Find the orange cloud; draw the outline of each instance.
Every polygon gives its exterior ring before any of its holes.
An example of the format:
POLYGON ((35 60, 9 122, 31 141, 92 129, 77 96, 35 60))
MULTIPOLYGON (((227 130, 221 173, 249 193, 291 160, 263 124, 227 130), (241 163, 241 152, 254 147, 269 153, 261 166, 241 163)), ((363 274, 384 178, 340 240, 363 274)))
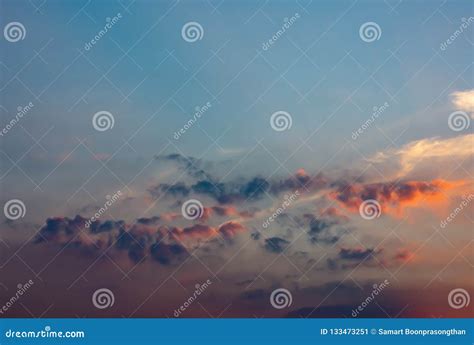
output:
POLYGON ((238 222, 234 221, 229 221, 217 227, 213 227, 206 225, 200 224, 196 224, 190 227, 182 228, 173 228, 172 235, 181 241, 189 239, 198 240, 209 240, 219 235, 225 238, 231 238, 235 237, 238 233, 246 231, 246 229, 243 225, 238 222))
POLYGON ((399 249, 395 255, 394 255, 393 259, 397 261, 406 264, 404 263, 412 262, 415 258, 415 253, 412 252, 407 249, 399 249))
POLYGON ((359 212, 359 208, 363 201, 371 199, 376 200, 380 205, 382 213, 398 217, 402 216, 406 208, 423 208, 427 207, 431 208, 447 201, 447 195, 453 188, 466 184, 463 181, 451 182, 443 180, 434 180, 430 182, 417 181, 395 182, 365 184, 343 185, 337 191, 329 193, 330 198, 338 201, 340 205, 353 212, 359 212))
POLYGON ((215 228, 206 225, 198 224, 192 225, 194 226, 183 228, 173 228, 172 234, 180 240, 184 240, 188 238, 197 239, 202 239, 206 240, 214 237, 218 234, 215 228))
POLYGON ((230 221, 223 224, 219 227, 219 232, 223 235, 227 237, 231 238, 235 236, 239 233, 245 231, 246 229, 244 226, 239 223, 235 221, 230 221))

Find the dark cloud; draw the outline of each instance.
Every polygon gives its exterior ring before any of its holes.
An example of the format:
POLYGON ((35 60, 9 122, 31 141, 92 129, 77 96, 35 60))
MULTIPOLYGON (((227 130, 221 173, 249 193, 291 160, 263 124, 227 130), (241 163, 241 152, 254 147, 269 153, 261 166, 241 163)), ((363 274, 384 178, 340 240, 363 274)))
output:
POLYGON ((240 194, 246 199, 252 200, 260 198, 269 188, 270 186, 269 182, 263 178, 259 177, 256 177, 249 181, 241 187, 240 194))
POLYGON ((155 159, 159 161, 166 161, 173 162, 188 173, 191 176, 197 178, 204 178, 208 179, 210 177, 206 170, 210 168, 210 163, 207 163, 199 159, 192 157, 188 157, 175 153, 174 154, 155 156, 155 159))
POLYGON ((153 216, 155 217, 147 218, 139 218, 137 219, 137 223, 147 225, 157 225, 159 224, 161 219, 160 218, 159 216, 153 216))
POLYGON ((394 249, 394 251, 389 251, 382 248, 378 249, 370 248, 340 248, 340 249, 336 257, 328 258, 326 261, 326 266, 330 271, 353 269, 360 266, 372 268, 383 267, 398 267, 402 264, 405 264, 410 262, 416 258, 413 252, 405 248, 394 249))
POLYGON ((265 249, 271 252, 276 253, 281 253, 287 246, 290 242, 284 239, 277 237, 273 237, 265 240, 265 246, 264 244, 265 249))
MULTIPOLYGON (((117 221, 107 220, 102 222, 98 220, 87 226, 88 220, 80 216, 74 218, 60 217, 48 219, 35 238, 34 243, 55 243, 61 245, 74 244, 70 247, 98 251, 112 247, 116 250, 127 252, 129 258, 135 263, 145 260, 148 255, 161 264, 170 264, 178 262, 187 256, 187 251, 180 241, 209 240, 218 236, 229 240, 247 229, 241 224, 234 221, 228 221, 215 228, 204 224, 195 224, 189 227, 182 228, 176 227, 170 227, 160 224, 161 218, 157 216, 149 218, 139 218, 133 225, 121 220, 117 221)), ((226 214, 227 210, 219 209, 220 214, 226 214)))
POLYGON ((75 235, 80 231, 84 229, 87 219, 80 216, 76 216, 75 218, 71 219, 67 217, 56 217, 47 219, 44 226, 39 230, 39 235, 34 238, 36 243, 47 241, 60 241, 64 242, 68 239, 75 235))
POLYGON ((158 242, 151 245, 150 250, 151 257, 156 261, 163 265, 168 265, 174 263, 180 262, 189 256, 189 254, 185 247, 179 244, 167 244, 158 242))
POLYGON ((124 225, 125 227, 125 222, 123 221, 116 221, 108 220, 103 222, 95 221, 91 223, 90 228, 91 232, 94 233, 108 232, 123 229, 124 225))
POLYGON ((299 170, 296 174, 282 180, 274 180, 270 181, 260 176, 256 176, 245 179, 239 179, 232 181, 222 182, 212 177, 199 167, 203 165, 202 161, 189 157, 174 154, 172 155, 164 156, 157 159, 176 162, 192 176, 197 181, 187 184, 180 182, 171 185, 164 183, 150 187, 148 190, 151 195, 156 198, 165 195, 177 197, 185 197, 192 193, 204 195, 212 198, 221 204, 226 204, 259 200, 267 193, 274 195, 278 195, 285 192, 294 191, 300 189, 317 190, 322 188, 327 185, 327 180, 321 173, 313 177, 309 177, 303 170, 299 170))
POLYGON ((148 189, 149 193, 155 198, 158 198, 164 195, 168 195, 176 197, 183 197, 187 196, 190 192, 189 188, 183 183, 177 183, 172 185, 166 184, 161 184, 157 186, 152 187, 148 189))
POLYGON ((377 252, 373 249, 369 248, 365 249, 359 248, 341 248, 339 252, 339 256, 341 259, 348 260, 364 261, 373 259, 373 255, 377 254, 377 252))
POLYGON ((301 221, 304 225, 308 227, 308 233, 309 241, 313 244, 319 243, 326 244, 333 244, 337 242, 340 238, 342 234, 346 233, 349 230, 342 226, 342 223, 346 222, 346 220, 337 216, 333 215, 316 216, 312 214, 304 214, 301 221))
POLYGON ((251 238, 254 240, 259 240, 261 237, 261 233, 259 232, 252 232, 251 234, 251 238))
POLYGON ((302 190, 318 190, 328 185, 328 181, 324 175, 320 173, 312 177, 307 174, 303 169, 299 169, 295 174, 283 180, 275 181, 271 184, 270 190, 272 194, 277 194, 289 191, 302 190))
POLYGON ((191 190, 198 194, 208 195, 218 201, 225 203, 225 194, 226 194, 225 190, 226 186, 222 183, 215 182, 210 180, 201 180, 196 183, 190 187, 191 190))

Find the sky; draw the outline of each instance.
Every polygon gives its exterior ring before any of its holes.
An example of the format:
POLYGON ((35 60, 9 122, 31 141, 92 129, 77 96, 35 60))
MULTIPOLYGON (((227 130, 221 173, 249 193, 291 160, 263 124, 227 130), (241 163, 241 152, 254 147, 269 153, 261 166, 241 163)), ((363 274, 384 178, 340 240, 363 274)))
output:
POLYGON ((0 40, 0 202, 3 208, 0 232, 0 317, 472 317, 473 269, 473 146, 474 90, 473 79, 474 9, 471 1, 181 1, 109 0, 105 1, 3 0, 0 4, 0 24, 3 34, 0 40), (30 281, 27 290, 11 304, 11 298, 30 281))

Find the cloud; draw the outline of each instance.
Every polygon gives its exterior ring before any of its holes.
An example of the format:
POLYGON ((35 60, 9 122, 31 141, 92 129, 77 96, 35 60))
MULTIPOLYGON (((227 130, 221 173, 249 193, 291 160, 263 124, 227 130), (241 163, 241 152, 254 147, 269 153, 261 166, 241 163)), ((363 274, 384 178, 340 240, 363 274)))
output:
POLYGON ((284 250, 290 242, 284 239, 277 237, 272 237, 265 240, 265 249, 273 253, 280 253, 284 251, 284 250))
MULTIPOLYGON (((264 203, 261 199, 297 190, 303 194, 285 209, 285 213, 275 223, 280 227, 288 226, 288 232, 294 224, 306 229, 309 243, 332 245, 352 228, 348 225, 350 219, 340 210, 358 213, 361 202, 373 198, 380 204, 382 214, 400 217, 407 208, 431 207, 444 200, 451 190, 463 184, 464 180, 448 181, 441 179, 395 179, 384 182, 365 182, 369 178, 363 177, 354 182, 347 177, 319 173, 313 177, 303 169, 298 169, 295 173, 283 178, 265 178, 258 175, 221 182, 213 178, 206 172, 206 168, 213 166, 198 159, 172 154, 155 158, 161 162, 171 162, 187 172, 187 182, 161 183, 148 188, 149 193, 155 197, 166 195, 173 198, 173 209, 182 203, 181 198, 197 194, 205 195, 217 201, 215 206, 204 207, 202 217, 189 225, 179 211, 163 212, 158 216, 138 218, 135 223, 128 223, 123 220, 106 220, 94 221, 86 228, 87 219, 78 215, 74 218, 63 217, 49 218, 36 239, 37 243, 49 241, 54 243, 95 250, 102 250, 112 246, 118 250, 126 251, 132 261, 138 262, 151 255, 151 248, 154 244, 153 256, 157 257, 160 247, 166 257, 180 252, 177 247, 166 247, 177 245, 187 248, 218 238, 229 240, 255 226, 256 221, 264 218, 273 209, 261 207, 264 203), (337 201, 338 207, 328 206, 330 201, 337 201), (248 209, 242 211, 237 209, 244 206, 248 209), (258 209, 253 205, 259 201, 258 209)), ((391 160, 399 164, 398 175, 405 177, 413 173, 425 159, 429 165, 438 159, 472 155, 472 145, 474 135, 465 135, 449 139, 430 138, 412 142, 398 149, 386 151, 373 159, 382 165, 391 160)), ((327 263, 330 269, 337 269, 340 260, 355 261, 358 255, 364 256, 369 254, 345 249, 327 263)), ((289 243, 286 239, 272 235, 262 245, 265 250, 274 253, 282 252, 289 243)), ((401 252, 387 262, 409 260, 410 254, 401 252)), ((259 241, 263 240, 254 230, 250 238, 259 241)), ((159 262, 176 262, 170 258, 157 260, 159 262)))
POLYGON ((166 161, 175 163, 179 167, 181 168, 191 176, 198 178, 210 178, 206 170, 210 168, 212 164, 202 161, 204 160, 197 159, 193 157, 187 157, 176 153, 172 153, 174 154, 155 156, 156 160, 161 162, 166 161))
MULTIPOLYGON (((208 196, 216 201, 220 204, 227 204, 256 201, 261 199, 267 193, 270 195, 278 195, 285 192, 294 191, 298 189, 313 190, 317 190, 322 188, 327 185, 327 179, 321 174, 311 177, 302 169, 297 170, 295 174, 283 179, 268 180, 260 176, 255 176, 247 178, 242 178, 231 181, 222 182, 201 171, 197 175, 193 164, 179 164, 185 170, 191 168, 191 175, 198 178, 193 182, 186 184, 182 182, 172 183, 174 184, 162 183, 149 187, 148 191, 153 198, 158 198, 165 195, 175 197, 186 197, 192 193, 208 196)), ((173 160, 180 162, 185 162, 190 159, 192 163, 196 161, 193 158, 185 158, 179 155, 173 155, 173 160)))
POLYGON ((173 228, 172 234, 181 240, 192 239, 202 239, 207 240, 216 236, 217 236, 217 231, 212 227, 206 225, 198 224, 192 225, 194 226, 183 228, 173 228))
POLYGON ((371 199, 375 200, 380 204, 382 213, 398 217, 402 215, 405 208, 410 207, 422 207, 427 206, 431 203, 442 201, 445 199, 443 193, 455 187, 454 183, 442 180, 435 180, 430 182, 416 181, 407 181, 403 182, 399 181, 367 184, 341 184, 336 191, 329 193, 329 196, 338 202, 347 209, 353 212, 359 212, 359 208, 363 201, 371 199))
POLYGON ((149 192, 154 198, 158 198, 163 195, 170 195, 176 197, 185 197, 189 195, 190 191, 190 189, 183 183, 179 182, 171 185, 165 183, 149 188, 149 192))
POLYGON ((369 162, 373 163, 376 167, 383 171, 387 168, 394 171, 394 178, 408 178, 416 174, 426 177, 431 175, 435 172, 443 172, 438 168, 441 166, 448 166, 452 164, 453 160, 462 161, 466 158, 472 157, 473 153, 474 134, 467 134, 447 139, 431 138, 414 141, 409 143, 398 149, 393 149, 378 153, 369 159, 369 162))
POLYGON ((35 238, 34 243, 52 242, 62 244, 68 244, 78 247, 104 249, 111 240, 110 233, 120 231, 125 223, 121 221, 107 221, 103 223, 95 222, 91 224, 90 228, 86 228, 86 219, 78 215, 72 219, 65 217, 56 217, 47 219, 44 226, 40 229, 39 233, 35 238))
POLYGON ((47 219, 44 226, 40 230, 33 243, 51 243, 95 251, 102 251, 112 247, 118 251, 126 251, 133 262, 139 262, 150 256, 158 262, 162 264, 176 263, 187 256, 187 250, 184 244, 192 246, 197 245, 196 241, 208 241, 218 236, 228 240, 247 230, 243 225, 235 221, 228 221, 216 227, 200 224, 195 224, 191 226, 182 228, 174 226, 168 226, 161 224, 162 218, 158 216, 147 218, 139 218, 133 225, 121 220, 117 221, 106 220, 93 222, 90 227, 86 227, 87 219, 78 215, 71 219, 67 217, 57 217, 47 219))
POLYGON ((326 209, 319 215, 317 215, 306 213, 299 219, 302 223, 302 225, 307 227, 309 231, 307 231, 310 243, 314 244, 318 243, 327 244, 335 244, 345 232, 346 234, 348 230, 343 224, 347 222, 347 217, 341 216, 339 212, 326 209))
POLYGON ((402 248, 398 250, 397 250, 396 254, 393 256, 393 260, 399 262, 404 263, 413 262, 411 261, 415 260, 415 253, 414 253, 408 249, 402 248))
POLYGON ((471 117, 473 117, 474 115, 474 89, 470 89, 470 90, 461 91, 457 91, 451 94, 453 105, 457 108, 455 109, 465 111, 471 113, 471 117))
POLYGON ((307 215, 308 218, 310 218, 308 235, 309 233, 310 239, 312 243, 321 242, 330 243, 334 243, 340 238, 337 236, 332 236, 328 233, 331 227, 337 224, 337 221, 329 219, 319 219, 311 215, 307 215))
POLYGON ((209 240, 215 237, 220 236, 226 239, 230 239, 234 237, 240 233, 247 230, 243 225, 235 221, 228 221, 217 227, 213 227, 206 225, 200 224, 196 224, 189 227, 182 228, 174 227, 170 234, 177 237, 180 240, 196 239, 205 240, 209 240))
POLYGON ((247 230, 246 229, 242 224, 241 224, 235 221, 230 221, 223 224, 219 227, 218 232, 228 238, 231 238, 235 236, 239 233, 247 230))
POLYGON ((373 259, 373 255, 377 254, 379 252, 377 252, 373 249, 369 248, 365 249, 361 248, 341 248, 339 252, 339 256, 341 259, 348 260, 362 261, 369 260, 373 259))
POLYGON ((167 244, 158 242, 151 245, 150 250, 151 257, 156 261, 163 265, 167 265, 179 262, 183 260, 189 256, 189 254, 185 247, 181 245, 176 243, 172 244, 167 244))

